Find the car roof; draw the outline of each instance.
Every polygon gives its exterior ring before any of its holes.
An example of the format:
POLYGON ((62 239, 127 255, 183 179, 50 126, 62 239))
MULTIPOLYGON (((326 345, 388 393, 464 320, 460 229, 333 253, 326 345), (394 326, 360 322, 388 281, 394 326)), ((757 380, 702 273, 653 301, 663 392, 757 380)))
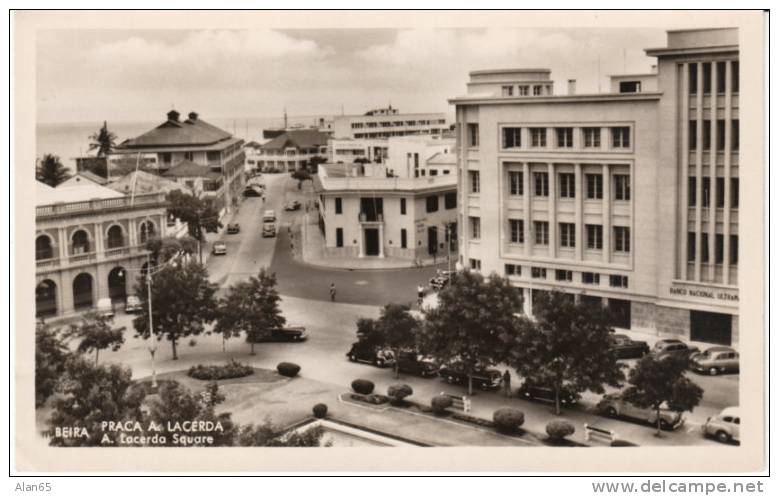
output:
POLYGON ((677 343, 681 343, 683 344, 684 342, 678 339, 674 338, 666 338, 668 339, 664 339, 658 340, 658 343, 672 343, 676 344, 677 343))
POLYGON ((736 352, 733 348, 725 346, 714 346, 706 349, 705 352, 736 352))
POLYGON ((267 210, 263 213, 266 215, 270 214, 274 214, 275 213, 274 210, 270 209, 268 210, 267 210))
POLYGON ((732 407, 727 407, 722 410, 720 414, 720 415, 725 416, 735 416, 740 417, 740 409, 737 405, 732 407))

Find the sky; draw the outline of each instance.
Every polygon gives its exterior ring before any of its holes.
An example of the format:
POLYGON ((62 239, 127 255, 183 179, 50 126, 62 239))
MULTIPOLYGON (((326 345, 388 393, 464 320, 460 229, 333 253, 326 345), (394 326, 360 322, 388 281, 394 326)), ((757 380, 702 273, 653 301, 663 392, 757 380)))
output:
POLYGON ((565 93, 567 79, 577 79, 577 93, 597 92, 599 83, 605 91, 608 74, 649 72, 655 59, 645 56, 644 48, 665 46, 665 32, 660 29, 427 29, 205 30, 40 30, 37 42, 37 122, 154 121, 173 107, 184 113, 195 110, 205 119, 280 117, 285 107, 290 115, 328 115, 360 113, 390 104, 404 112, 454 112, 446 100, 465 93, 469 70, 524 67, 550 68, 557 93, 565 93))

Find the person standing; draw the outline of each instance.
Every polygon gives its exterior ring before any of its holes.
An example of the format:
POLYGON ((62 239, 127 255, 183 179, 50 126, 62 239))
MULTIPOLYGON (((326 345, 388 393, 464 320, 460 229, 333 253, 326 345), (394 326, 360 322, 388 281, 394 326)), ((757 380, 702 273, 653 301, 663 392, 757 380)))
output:
POLYGON ((334 283, 331 283, 330 288, 330 294, 331 302, 334 302, 335 300, 336 292, 336 288, 334 283))
POLYGON ((507 369, 504 373, 502 382, 503 382, 504 393, 506 397, 510 397, 511 395, 511 377, 510 373, 507 369))
POLYGON ((425 291, 425 289, 421 284, 417 286, 418 300, 418 305, 421 309, 422 305, 425 291))

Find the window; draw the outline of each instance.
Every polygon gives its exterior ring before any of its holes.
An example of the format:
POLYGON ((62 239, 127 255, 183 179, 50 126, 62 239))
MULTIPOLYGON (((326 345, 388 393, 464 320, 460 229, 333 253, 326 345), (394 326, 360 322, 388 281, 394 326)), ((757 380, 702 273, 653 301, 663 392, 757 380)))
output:
POLYGON ((730 261, 729 261, 731 265, 738 265, 738 235, 730 235, 730 261))
POLYGON ((612 143, 612 148, 630 148, 630 127, 611 127, 612 143))
POLYGON ((726 127, 725 124, 725 120, 719 119, 716 122, 717 131, 716 129, 716 151, 725 151, 725 131, 726 127))
POLYGON ((513 96, 513 92, 514 88, 512 84, 507 86, 502 86, 502 96, 505 97, 509 97, 513 96))
POLYGON ((583 284, 587 284, 600 285, 600 275, 596 273, 588 272, 582 272, 582 280, 583 284))
POLYGON ((641 91, 641 85, 640 81, 622 81, 619 85, 619 93, 636 93, 641 91))
POLYGON ((519 265, 509 264, 505 264, 504 268, 506 276, 521 276, 521 266, 519 265))
POLYGON ((630 176, 623 174, 614 174, 615 195, 615 199, 619 201, 630 201, 630 176))
POLYGON ((449 192, 444 195, 444 199, 445 207, 447 210, 456 208, 457 204, 457 193, 455 192, 449 192))
POLYGON ((438 197, 439 196, 435 195, 434 196, 430 196, 426 197, 426 213, 430 213, 438 211, 438 197))
POLYGON ((531 147, 546 147, 546 128, 529 128, 530 132, 531 140, 531 147))
POLYGON ((436 169, 431 169, 429 175, 432 176, 437 176, 438 174, 438 170, 436 169))
POLYGON ((575 174, 571 173, 559 173, 560 193, 560 198, 575 198, 575 174))
POLYGON ((529 87, 527 86, 518 86, 518 92, 519 96, 528 96, 529 94, 529 87))
POLYGON ((600 250, 602 249, 603 240, 602 225, 596 225, 588 224, 585 226, 587 237, 587 249, 600 250))
POLYGON ((400 230, 401 242, 401 248, 405 249, 406 247, 407 249, 407 231, 404 227, 400 230))
POLYGON ((731 65, 731 77, 732 93, 739 93, 739 61, 733 61, 731 65))
POLYGON ((710 205, 710 178, 704 177, 702 180, 702 207, 707 209, 710 205))
POLYGON ((573 147, 573 128, 569 127, 563 128, 555 128, 557 140, 557 147, 562 148, 569 148, 573 147))
POLYGON ((711 63, 707 62, 702 64, 703 74, 703 93, 707 94, 711 93, 712 73, 712 67, 711 63))
POLYGON ((503 148, 517 148, 521 147, 521 128, 517 127, 502 127, 503 148))
POLYGON ((717 93, 722 94, 725 92, 726 82, 726 62, 716 62, 716 77, 717 93))
POLYGON ((335 201, 335 214, 342 214, 342 198, 336 196, 335 201))
POLYGON ((469 259, 470 267, 473 270, 481 271, 481 261, 477 259, 469 259))
POLYGON ((479 147, 479 126, 476 122, 467 124, 468 140, 468 147, 479 147))
POLYGON ((471 238, 476 240, 480 239, 480 217, 469 217, 470 224, 471 230, 471 238))
POLYGON ((560 247, 574 248, 576 239, 575 224, 571 223, 559 223, 560 237, 560 247))
POLYGON ((478 194, 480 191, 480 176, 479 171, 468 171, 470 186, 470 193, 474 194, 478 194))
POLYGON ((171 161, 172 156, 171 153, 167 152, 166 153, 162 153, 160 154, 161 160, 164 164, 169 164, 171 161))
POLYGON ((544 172, 534 172, 535 196, 540 197, 549 197, 548 173, 544 172))
POLYGON ((709 263, 709 252, 708 233, 701 233, 701 263, 709 263))
POLYGON ((703 120, 702 137, 702 141, 703 141, 702 145, 704 150, 711 150, 711 120, 703 120))
POLYGON ((731 150, 735 151, 739 150, 739 119, 735 119, 731 121, 731 150))
POLYGON ((548 222, 544 221, 534 221, 535 237, 535 244, 540 245, 548 245, 549 241, 549 229, 548 222))
POLYGON ((54 252, 51 238, 46 235, 41 235, 36 238, 36 260, 42 260, 54 258, 54 252))
POLYGON ((587 174, 585 175, 587 187, 587 199, 603 199, 603 181, 602 174, 587 174))
POLYGON ((630 252, 630 228, 623 226, 614 226, 614 244, 616 252, 621 252, 626 253, 630 252))
POLYGON ((688 139, 689 144, 688 149, 691 150, 695 150, 697 147, 697 120, 689 120, 688 139))
POLYGON ((546 274, 546 269, 544 268, 536 267, 532 267, 531 270, 531 277, 535 279, 546 279, 547 275, 546 274))
POLYGON ((600 128, 594 127, 583 127, 584 147, 587 148, 600 148, 600 128))
POLYGON ((697 192, 696 177, 688 177, 688 206, 693 207, 697 204, 697 192))
POLYGON ((730 204, 731 208, 739 208, 739 178, 731 178, 730 204))
POLYGON ((405 215, 407 214, 406 205, 406 198, 401 198, 400 201, 400 213, 401 215, 405 215))
POLYGON ((573 275, 572 271, 568 270, 556 270, 555 273, 555 278, 557 281, 572 282, 573 279, 573 275))
POLYGON ((694 262, 696 257, 696 236, 694 232, 688 232, 687 247, 688 248, 687 253, 687 258, 688 262, 694 262))
POLYGON ((688 65, 689 85, 689 94, 693 95, 697 94, 698 75, 697 70, 698 65, 696 63, 692 63, 688 65))
POLYGON ((524 243, 524 221, 521 219, 509 219, 510 231, 510 242, 513 244, 519 244, 524 243))
POLYGON ((725 198, 724 190, 725 182, 724 178, 720 177, 716 177, 716 208, 724 208, 725 198))
POLYGON ((610 287, 621 288, 628 288, 628 277, 619 275, 609 275, 610 287))
POLYGON ((509 192, 511 196, 519 196, 523 195, 523 171, 509 171, 509 192))
POLYGON ((715 234, 715 264, 722 264, 724 256, 724 236, 721 234, 715 234))
POLYGON ((542 86, 540 85, 534 85, 533 88, 533 94, 534 96, 538 96, 542 94, 542 86))
POLYGON ((343 247, 343 228, 336 228, 336 247, 343 247))

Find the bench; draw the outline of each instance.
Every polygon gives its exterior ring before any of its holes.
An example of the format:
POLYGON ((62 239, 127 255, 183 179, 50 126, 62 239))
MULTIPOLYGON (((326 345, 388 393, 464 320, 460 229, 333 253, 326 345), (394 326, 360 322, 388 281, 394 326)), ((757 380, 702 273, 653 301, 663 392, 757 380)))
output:
POLYGON ((441 396, 446 396, 452 399, 453 402, 452 407, 460 410, 466 413, 471 412, 471 399, 466 396, 459 396, 441 392, 441 396))
POLYGON ((596 441, 597 440, 612 442, 618 439, 617 433, 611 430, 603 429, 589 425, 590 424, 584 423, 585 439, 587 441, 591 441, 594 437, 596 441))

